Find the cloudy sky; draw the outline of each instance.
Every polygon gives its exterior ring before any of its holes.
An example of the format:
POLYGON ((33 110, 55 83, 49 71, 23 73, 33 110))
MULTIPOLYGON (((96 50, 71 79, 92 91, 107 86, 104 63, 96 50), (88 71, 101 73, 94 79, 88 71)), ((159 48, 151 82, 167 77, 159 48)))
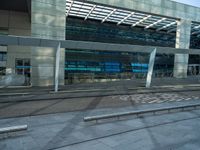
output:
POLYGON ((175 1, 182 3, 188 4, 194 6, 200 7, 200 0, 172 0, 175 1))

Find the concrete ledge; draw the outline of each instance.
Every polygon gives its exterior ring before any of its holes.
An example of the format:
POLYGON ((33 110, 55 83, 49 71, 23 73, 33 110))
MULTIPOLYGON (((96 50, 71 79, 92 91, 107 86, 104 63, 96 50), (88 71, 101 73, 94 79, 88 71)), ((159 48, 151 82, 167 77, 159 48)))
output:
POLYGON ((66 93, 74 93, 87 92, 94 92, 107 91, 115 91, 115 89, 90 89, 86 90, 82 89, 83 90, 79 89, 81 90, 73 90, 65 91, 67 90, 55 92, 53 91, 48 92, 52 94, 66 93))
POLYGON ((25 95, 29 95, 31 93, 0 93, 0 96, 20 96, 23 95, 21 96, 25 95))
POLYGON ((32 88, 31 84, 30 86, 0 86, 0 89, 5 89, 3 88, 8 89, 15 89, 18 88, 16 89, 23 88, 27 88, 25 89, 32 88))
POLYGON ((193 109, 197 109, 195 108, 200 107, 200 102, 199 104, 185 105, 178 106, 172 107, 166 107, 160 108, 150 109, 135 111, 124 112, 120 113, 116 113, 101 115, 92 116, 84 117, 83 119, 85 122, 94 121, 102 120, 107 119, 115 118, 119 119, 121 117, 133 115, 137 115, 136 116, 145 114, 150 113, 151 113, 155 114, 156 112, 167 111, 168 113, 173 110, 181 111, 185 111, 183 110, 191 108, 193 109))
POLYGON ((21 125, 19 126, 14 126, 10 127, 0 128, 0 134, 14 132, 19 132, 17 131, 27 130, 28 126, 26 125, 21 125))

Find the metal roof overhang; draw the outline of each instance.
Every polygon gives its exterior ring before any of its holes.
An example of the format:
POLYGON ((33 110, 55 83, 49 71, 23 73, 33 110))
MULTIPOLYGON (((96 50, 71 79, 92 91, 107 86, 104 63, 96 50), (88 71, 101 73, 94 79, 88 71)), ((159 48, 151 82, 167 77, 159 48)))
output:
MULTIPOLYGON (((150 14, 134 11, 119 8, 115 8, 110 6, 106 6, 87 2, 88 1, 72 0, 66 0, 66 17, 70 16, 74 17, 78 17, 84 19, 84 20, 91 19, 100 21, 100 23, 109 22, 116 23, 116 25, 125 24, 123 25, 128 25, 132 27, 141 27, 145 29, 145 30, 149 29, 153 29, 158 32, 160 31, 164 31, 168 33, 170 33, 176 31, 178 18, 177 19, 150 14)), ((199 38, 200 34, 200 23, 194 22, 192 22, 192 26, 191 35, 198 36, 199 38)))
POLYGON ((4 46, 7 45, 25 46, 42 47, 54 47, 56 48, 59 42, 61 44, 61 48, 71 49, 86 50, 92 50, 105 51, 124 52, 139 52, 150 53, 152 50, 153 49, 157 48, 157 53, 166 54, 178 54, 176 53, 183 54, 200 54, 200 50, 198 49, 178 49, 166 47, 147 46, 143 46, 126 44, 112 44, 108 43, 90 42, 81 41, 63 40, 56 40, 42 39, 30 37, 14 36, 12 36, 0 35, 0 45, 4 46))

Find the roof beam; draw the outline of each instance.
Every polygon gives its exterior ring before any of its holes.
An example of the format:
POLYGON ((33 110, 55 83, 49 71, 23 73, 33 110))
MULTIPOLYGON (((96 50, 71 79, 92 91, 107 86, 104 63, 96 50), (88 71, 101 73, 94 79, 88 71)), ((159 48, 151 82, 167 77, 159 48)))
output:
POLYGON ((161 23, 163 21, 167 19, 165 18, 163 18, 145 27, 145 29, 146 29, 150 28, 157 24, 161 23))
POLYGON ((191 35, 198 34, 200 33, 200 31, 196 31, 191 33, 193 34, 191 35))
POLYGON ((87 20, 90 15, 94 10, 96 7, 96 5, 94 5, 91 9, 89 13, 87 15, 84 20, 87 20))
POLYGON ((145 17, 132 25, 132 27, 134 27, 139 24, 143 22, 153 16, 151 15, 149 15, 145 17))
POLYGON ((177 28, 173 28, 169 30, 168 29, 167 33, 172 33, 170 32, 176 31, 177 28))
MULTIPOLYGON (((197 37, 199 36, 200 30, 192 32, 192 35, 197 34, 198 34, 197 37)), ((196 26, 192 29, 199 29, 200 27, 200 25, 196 26)))
POLYGON ((199 29, 200 27, 200 25, 196 26, 192 29, 199 29))
POLYGON ((136 13, 134 12, 131 13, 124 18, 120 21, 116 24, 119 25, 125 21, 133 15, 136 13))
POLYGON ((66 14, 66 16, 67 18, 69 14, 71 9, 74 2, 73 0, 72 0, 70 4, 69 8, 66 14))
POLYGON ((101 23, 105 22, 116 10, 117 9, 113 9, 102 21, 101 23))
POLYGON ((159 31, 167 28, 177 23, 176 21, 174 22, 173 22, 169 24, 157 29, 156 31, 159 31))
POLYGON ((178 53, 189 54, 200 54, 200 53, 199 49, 179 49, 167 47, 163 47, 143 46, 134 45, 120 44, 114 44, 95 42, 66 40, 59 40, 51 39, 53 40, 47 39, 42 39, 30 37, 16 36, 10 36, 0 35, 0 45, 11 45, 26 46, 45 47, 52 47, 56 48, 56 45, 57 47, 59 42, 61 43, 60 47, 62 48, 73 49, 85 49, 89 50, 110 51, 115 51, 122 52, 123 50, 126 52, 141 52, 141 51, 150 53, 149 52, 151 51, 151 48, 157 48, 158 52, 158 53, 165 54, 174 54, 178 53), (105 48, 106 46, 106 50, 105 48))

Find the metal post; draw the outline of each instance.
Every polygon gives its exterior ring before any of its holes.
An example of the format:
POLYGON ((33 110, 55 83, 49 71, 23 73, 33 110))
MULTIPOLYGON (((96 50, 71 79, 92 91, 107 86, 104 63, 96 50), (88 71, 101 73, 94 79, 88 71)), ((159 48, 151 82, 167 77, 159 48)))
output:
POLYGON ((60 52, 61 54, 60 45, 60 41, 57 46, 56 53, 56 60, 55 64, 56 62, 55 67, 55 90, 54 88, 55 92, 58 92, 59 78, 59 72, 60 68, 59 70, 60 66, 59 67, 60 63, 60 52))
POLYGON ((149 61, 148 72, 146 82, 146 88, 150 88, 152 79, 153 70, 156 54, 156 48, 151 52, 149 61))

